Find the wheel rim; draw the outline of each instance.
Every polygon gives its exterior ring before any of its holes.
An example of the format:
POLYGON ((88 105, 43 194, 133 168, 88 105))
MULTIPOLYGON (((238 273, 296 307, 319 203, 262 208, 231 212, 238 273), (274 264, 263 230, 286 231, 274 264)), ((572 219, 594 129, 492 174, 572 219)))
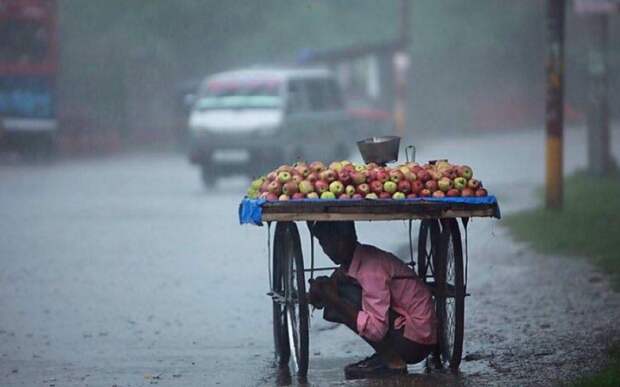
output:
POLYGON ((443 354, 446 361, 452 360, 455 336, 456 314, 455 290, 456 286, 455 256, 452 235, 451 235, 448 243, 448 247, 446 257, 446 269, 445 296, 444 307, 442 311, 446 326, 444 330, 444 343, 443 354))
POLYGON ((291 355, 294 371, 298 373, 299 367, 299 348, 300 344, 299 335, 297 329, 299 323, 297 318, 298 314, 298 291, 296 283, 296 269, 294 255, 293 251, 289 251, 288 257, 290 257, 287 263, 286 277, 287 285, 285 288, 287 291, 285 295, 286 301, 285 310, 286 308, 287 328, 291 355))

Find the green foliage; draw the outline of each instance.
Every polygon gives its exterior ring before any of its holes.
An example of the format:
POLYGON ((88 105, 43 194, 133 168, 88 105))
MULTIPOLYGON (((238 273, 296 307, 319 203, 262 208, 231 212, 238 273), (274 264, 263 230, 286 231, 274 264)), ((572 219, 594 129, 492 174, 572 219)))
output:
POLYGON ((608 367, 594 375, 584 377, 577 380, 570 385, 573 387, 615 387, 620 386, 620 346, 618 345, 612 347, 609 352, 610 358, 608 367))
POLYGON ((530 242, 533 248, 544 253, 562 254, 574 256, 584 256, 589 258, 604 271, 611 274, 615 288, 620 290, 620 250, 617 245, 617 239, 620 233, 620 178, 616 176, 604 178, 590 176, 584 173, 579 173, 565 180, 565 203, 562 211, 537 209, 520 213, 506 217, 505 222, 511 229, 517 239, 530 242))

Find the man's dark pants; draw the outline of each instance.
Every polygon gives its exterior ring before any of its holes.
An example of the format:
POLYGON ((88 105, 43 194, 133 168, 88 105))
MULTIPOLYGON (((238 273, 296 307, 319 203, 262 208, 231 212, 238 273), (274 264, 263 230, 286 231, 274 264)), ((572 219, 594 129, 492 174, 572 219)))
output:
MULTIPOLYGON (((434 350, 434 345, 421 344, 404 337, 403 332, 403 328, 398 329, 394 329, 394 319, 399 315, 391 309, 389 311, 389 329, 382 341, 386 343, 408 364, 414 364, 423 361, 434 350)), ((360 311, 362 310, 362 289, 358 284, 353 281, 342 282, 338 281, 338 293, 340 297, 353 305, 360 311)), ((344 323, 344 319, 338 310, 326 306, 324 312, 324 319, 328 321, 339 323, 344 323)), ((364 338, 370 345, 374 347, 372 342, 364 338)))

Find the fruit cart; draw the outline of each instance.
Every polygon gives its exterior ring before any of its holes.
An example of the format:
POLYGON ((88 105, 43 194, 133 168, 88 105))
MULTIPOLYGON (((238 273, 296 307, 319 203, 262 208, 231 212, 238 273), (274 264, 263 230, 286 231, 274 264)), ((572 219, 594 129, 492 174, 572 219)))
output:
POLYGON ((299 231, 295 222, 306 221, 376 221, 399 220, 409 222, 409 236, 410 266, 431 288, 439 321, 438 344, 431 361, 438 367, 445 366, 458 370, 462 355, 464 323, 464 304, 467 288, 467 225, 470 217, 500 217, 499 207, 495 196, 481 197, 427 198, 396 200, 319 200, 268 201, 244 199, 239 208, 240 222, 261 225, 266 222, 270 231, 272 222, 276 222, 273 242, 269 231, 269 259, 270 295, 273 306, 273 332, 277 361, 282 365, 291 363, 298 376, 305 376, 308 369, 309 345, 309 313, 306 292, 306 275, 313 279, 315 272, 330 270, 335 268, 316 268, 314 260, 314 237, 310 234, 311 247, 310 266, 306 267, 303 258, 299 231), (414 254, 413 231, 419 220, 417 254, 414 254))

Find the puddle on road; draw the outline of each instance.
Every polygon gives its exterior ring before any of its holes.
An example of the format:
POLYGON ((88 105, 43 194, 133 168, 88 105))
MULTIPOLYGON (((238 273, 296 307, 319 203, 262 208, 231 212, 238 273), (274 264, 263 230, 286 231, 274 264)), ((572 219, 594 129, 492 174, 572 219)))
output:
POLYGON ((479 375, 488 369, 487 361, 480 359, 470 361, 462 365, 469 371, 454 373, 448 370, 428 370, 422 365, 409 366, 409 375, 394 377, 387 377, 379 379, 345 380, 343 369, 346 363, 353 362, 355 359, 336 359, 314 358, 308 376, 305 380, 299 380, 296 376, 292 375, 288 367, 280 368, 274 366, 259 385, 294 386, 314 386, 318 385, 343 386, 378 387, 418 386, 423 387, 450 386, 461 386, 472 385, 473 380, 469 380, 470 376, 476 380, 475 384, 480 381, 479 375))

